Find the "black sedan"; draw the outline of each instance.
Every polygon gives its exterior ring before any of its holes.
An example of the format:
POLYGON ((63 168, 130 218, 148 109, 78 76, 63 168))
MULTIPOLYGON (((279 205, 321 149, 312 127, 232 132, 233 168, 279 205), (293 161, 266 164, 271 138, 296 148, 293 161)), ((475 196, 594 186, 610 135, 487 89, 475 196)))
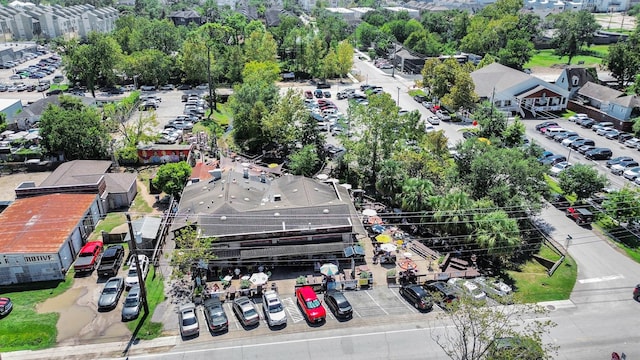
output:
POLYGON ((586 158, 594 160, 607 160, 611 158, 612 154, 612 153, 611 149, 605 148, 595 148, 585 153, 586 158))
POLYGON ((404 297, 417 309, 427 311, 431 310, 433 306, 433 299, 431 295, 422 287, 418 285, 414 284, 409 284, 400 288, 399 293, 404 297))
POLYGON ((336 318, 343 319, 348 319, 352 318, 353 314, 353 310, 351 305, 342 292, 336 291, 329 291, 324 297, 325 302, 328 308, 332 311, 336 318))

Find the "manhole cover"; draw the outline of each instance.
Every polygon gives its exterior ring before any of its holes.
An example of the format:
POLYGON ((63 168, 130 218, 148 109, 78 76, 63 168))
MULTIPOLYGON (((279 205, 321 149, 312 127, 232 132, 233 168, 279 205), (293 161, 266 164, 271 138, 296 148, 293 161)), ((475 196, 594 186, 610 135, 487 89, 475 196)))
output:
POLYGON ((551 305, 547 305, 546 308, 551 311, 554 311, 556 309, 555 306, 551 305))

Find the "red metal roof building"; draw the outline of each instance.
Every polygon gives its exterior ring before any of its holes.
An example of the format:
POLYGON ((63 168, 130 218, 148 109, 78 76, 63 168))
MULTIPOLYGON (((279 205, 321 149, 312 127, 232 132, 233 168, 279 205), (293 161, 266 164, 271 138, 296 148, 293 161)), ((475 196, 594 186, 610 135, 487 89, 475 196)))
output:
POLYGON ((52 194, 19 199, 13 202, 4 212, 0 213, 0 225, 3 229, 0 233, 0 285, 63 279, 66 271, 74 261, 75 257, 101 217, 99 202, 99 197, 95 194, 52 194))

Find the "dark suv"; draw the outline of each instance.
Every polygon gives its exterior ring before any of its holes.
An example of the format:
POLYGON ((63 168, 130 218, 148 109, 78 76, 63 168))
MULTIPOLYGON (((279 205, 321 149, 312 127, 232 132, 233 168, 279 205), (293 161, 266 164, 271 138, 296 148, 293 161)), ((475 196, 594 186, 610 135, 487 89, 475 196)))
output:
POLYGON ((635 288, 634 289, 633 296, 636 301, 640 301, 640 284, 637 284, 635 288))
POLYGON ((409 301, 417 309, 427 311, 431 310, 433 307, 433 301, 432 297, 425 289, 418 285, 414 284, 410 284, 400 287, 399 293, 409 301))
POLYGON ((437 300, 440 307, 447 310, 448 306, 454 302, 459 298, 459 294, 457 290, 448 284, 444 282, 432 282, 425 285, 428 291, 432 293, 437 300))

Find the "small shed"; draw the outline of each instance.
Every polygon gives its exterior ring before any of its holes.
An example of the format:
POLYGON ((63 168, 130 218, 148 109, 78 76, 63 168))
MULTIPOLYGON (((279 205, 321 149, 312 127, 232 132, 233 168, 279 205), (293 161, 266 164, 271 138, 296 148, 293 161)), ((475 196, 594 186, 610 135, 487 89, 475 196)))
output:
MULTIPOLYGON (((132 221, 133 232, 140 235, 140 237, 136 243, 138 250, 142 253, 150 257, 153 253, 156 243, 162 220, 158 217, 147 216, 132 221)), ((126 243, 130 241, 130 235, 128 232, 125 238, 126 243)))

